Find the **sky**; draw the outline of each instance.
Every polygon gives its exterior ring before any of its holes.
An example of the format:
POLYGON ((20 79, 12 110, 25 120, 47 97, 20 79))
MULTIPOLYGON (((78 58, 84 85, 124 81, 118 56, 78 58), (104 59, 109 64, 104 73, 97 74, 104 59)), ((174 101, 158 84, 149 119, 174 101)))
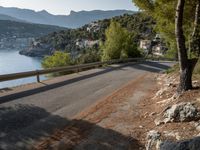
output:
POLYGON ((124 9, 131 10, 137 10, 137 8, 133 5, 132 0, 0 0, 0 6, 7 7, 14 7, 23 8, 32 9, 36 11, 46 10, 51 13, 56 15, 61 14, 65 15, 69 14, 71 10, 77 11, 84 10, 97 10, 95 9, 104 10, 124 9))

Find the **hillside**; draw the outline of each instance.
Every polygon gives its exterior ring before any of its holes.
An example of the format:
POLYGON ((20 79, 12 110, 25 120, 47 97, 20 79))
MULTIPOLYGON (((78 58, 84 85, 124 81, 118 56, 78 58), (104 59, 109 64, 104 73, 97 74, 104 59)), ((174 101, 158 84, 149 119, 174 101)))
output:
POLYGON ((22 20, 33 23, 41 24, 45 24, 58 26, 70 28, 77 28, 89 23, 93 21, 95 21, 122 15, 125 14, 131 14, 135 13, 133 11, 123 10, 101 11, 103 10, 85 11, 79 11, 81 12, 70 11, 72 12, 68 15, 55 15, 51 14, 44 10, 42 11, 37 12, 32 10, 27 9, 11 8, 4 7, 0 7, 0 14, 8 15, 9 16, 22 20))
MULTIPOLYGON (((52 33, 37 40, 37 44, 32 44, 29 49, 19 52, 22 54, 30 56, 37 56, 42 57, 46 55, 50 55, 56 50, 67 51, 65 52, 71 53, 71 55, 76 57, 76 56, 80 54, 89 48, 93 47, 97 45, 98 47, 98 42, 100 41, 104 41, 105 39, 105 29, 109 26, 111 19, 105 19, 105 20, 94 22, 77 29, 71 29, 63 31, 57 32, 52 33)), ((138 13, 138 14, 119 16, 120 17, 115 17, 112 19, 120 23, 123 27, 128 29, 133 35, 134 33, 134 41, 137 42, 141 39, 146 38, 151 38, 155 36, 155 34, 153 30, 155 22, 149 17, 145 16, 142 14, 138 13)))
POLYGON ((22 20, 6 15, 2 14, 1 14, 0 15, 0 20, 7 20, 19 22, 27 22, 22 20))
POLYGON ((11 18, 7 16, 0 16, 0 49, 21 49, 19 50, 26 48, 30 43, 30 41, 32 41, 36 38, 49 34, 49 33, 62 30, 67 28, 62 28, 60 27, 47 25, 35 24, 27 23, 23 22, 11 21, 16 19, 12 18, 11 18), (6 20, 9 19, 11 20, 6 20))
POLYGON ((65 28, 54 26, 47 25, 35 24, 19 22, 8 20, 1 20, 0 18, 0 34, 1 38, 6 38, 15 36, 20 38, 37 37, 43 36, 52 32, 61 30, 65 29, 65 28))

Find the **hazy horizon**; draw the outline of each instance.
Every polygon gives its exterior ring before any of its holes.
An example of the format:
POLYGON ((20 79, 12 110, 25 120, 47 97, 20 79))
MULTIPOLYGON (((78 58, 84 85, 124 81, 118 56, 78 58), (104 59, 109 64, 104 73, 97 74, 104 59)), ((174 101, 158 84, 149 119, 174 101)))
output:
POLYGON ((71 12, 69 11, 81 11, 86 10, 84 11, 99 10, 118 10, 122 9, 129 10, 137 10, 137 9, 132 2, 132 0, 127 0, 127 2, 124 2, 124 0, 100 0, 102 1, 96 0, 85 0, 82 2, 83 0, 41 0, 0 0, 0 6, 7 7, 15 7, 25 9, 31 9, 36 11, 40 11, 45 10, 52 14, 57 15, 67 15, 71 12))

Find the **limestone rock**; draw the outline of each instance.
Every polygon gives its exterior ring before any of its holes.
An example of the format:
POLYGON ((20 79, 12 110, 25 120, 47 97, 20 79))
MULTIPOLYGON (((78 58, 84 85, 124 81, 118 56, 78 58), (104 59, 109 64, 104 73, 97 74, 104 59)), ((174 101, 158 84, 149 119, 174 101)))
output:
POLYGON ((194 120, 198 118, 198 113, 197 108, 196 108, 190 103, 178 103, 180 104, 176 104, 168 108, 164 113, 163 118, 164 116, 164 121, 165 123, 172 122, 181 122, 190 121, 194 120))
POLYGON ((160 150, 199 150, 200 148, 200 137, 197 137, 189 140, 174 142, 166 141, 160 144, 160 150))
POLYGON ((163 133, 165 137, 175 137, 177 139, 175 140, 180 140, 181 138, 178 132, 172 131, 164 131, 163 133))
POLYGON ((196 122, 194 123, 196 130, 200 131, 200 122, 196 122))
POLYGON ((161 124, 165 124, 164 123, 160 118, 156 118, 154 121, 154 122, 156 126, 160 126, 161 124))

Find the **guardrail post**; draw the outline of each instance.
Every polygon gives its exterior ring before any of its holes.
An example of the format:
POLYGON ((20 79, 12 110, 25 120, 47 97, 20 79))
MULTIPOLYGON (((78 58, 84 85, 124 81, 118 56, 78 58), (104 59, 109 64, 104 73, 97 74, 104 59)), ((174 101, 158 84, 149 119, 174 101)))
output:
POLYGON ((37 78, 37 82, 39 83, 40 82, 40 78, 39 73, 36 69, 37 73, 37 76, 36 74, 37 78))

